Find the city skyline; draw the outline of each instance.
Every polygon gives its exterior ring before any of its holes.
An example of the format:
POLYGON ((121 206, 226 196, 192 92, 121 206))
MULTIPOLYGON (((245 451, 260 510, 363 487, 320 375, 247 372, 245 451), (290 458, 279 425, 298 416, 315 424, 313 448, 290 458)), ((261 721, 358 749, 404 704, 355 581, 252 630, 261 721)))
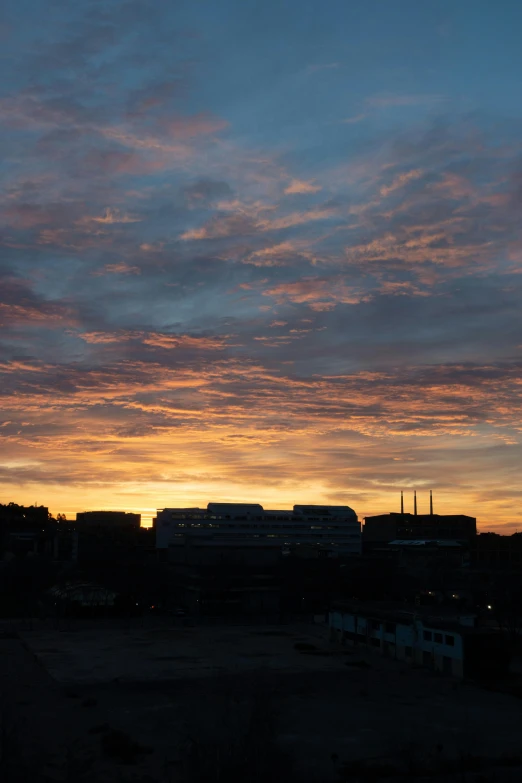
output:
POLYGON ((476 515, 479 528, 509 533, 517 530, 521 495, 522 281, 522 106, 520 95, 522 5, 507 0, 501 13, 483 1, 316 2, 235 0, 147 4, 130 1, 7 0, 0 17, 2 50, 0 200, 0 474, 3 502, 42 503, 58 514, 101 508, 133 510, 149 521, 162 506, 203 505, 210 501, 257 502, 270 509, 303 504, 350 505, 361 517, 399 509, 401 489, 411 512, 413 489, 423 514, 433 489, 436 512, 476 515))
MULTIPOLYGON (((330 505, 326 504, 304 504, 295 503, 269 508, 253 497, 246 501, 232 501, 215 498, 211 500, 193 504, 187 503, 181 503, 178 507, 166 504, 145 508, 143 514, 141 514, 141 527, 152 527, 153 519, 160 512, 174 508, 180 510, 205 511, 207 506, 220 505, 228 505, 241 507, 254 505, 265 511, 280 511, 289 512, 297 508, 316 505, 318 509, 326 507, 347 509, 353 511, 362 525, 366 517, 372 517, 372 513, 365 512, 361 514, 347 504, 330 505)), ((416 515, 423 516, 432 515, 436 516, 448 514, 452 515, 464 513, 457 510, 450 511, 446 503, 442 512, 434 507, 431 492, 428 496, 429 507, 424 508, 423 497, 412 493, 410 499, 407 492, 401 492, 400 499, 400 507, 395 508, 393 499, 384 512, 380 511, 377 513, 392 514, 416 515), (411 498, 411 509, 409 502, 411 498)), ((59 512, 49 509, 49 513, 54 517, 63 516, 69 521, 73 521, 72 517, 92 513, 137 513, 143 507, 133 508, 112 507, 108 506, 103 508, 86 508, 70 510, 59 512)), ((491 532, 486 522, 481 527, 480 520, 477 526, 480 532, 491 532)), ((47 507, 45 503, 40 504, 36 501, 28 505, 35 507, 47 507)), ((514 526, 514 532, 518 532, 518 526, 514 526)), ((15 501, 8 501, 20 505, 15 501)))

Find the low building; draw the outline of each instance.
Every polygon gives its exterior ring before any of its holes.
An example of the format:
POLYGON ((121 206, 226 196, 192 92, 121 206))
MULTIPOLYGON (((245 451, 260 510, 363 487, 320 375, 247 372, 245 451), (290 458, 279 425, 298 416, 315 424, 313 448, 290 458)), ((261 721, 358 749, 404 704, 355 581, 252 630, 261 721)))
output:
POLYGON ((377 547, 395 541, 413 540, 432 541, 457 541, 470 546, 476 539, 476 518, 465 515, 459 515, 417 514, 393 512, 391 513, 365 517, 362 535, 364 551, 371 551, 377 547))
POLYGON ((47 507, 41 506, 33 506, 27 507, 11 503, 7 505, 0 505, 0 555, 10 557, 38 556, 48 560, 65 561, 75 561, 77 556, 77 533, 71 530, 67 524, 62 525, 50 515, 47 507))
POLYGON ((423 666, 456 677, 478 678, 506 674, 509 664, 509 655, 505 638, 499 633, 493 630, 475 627, 476 616, 472 614, 437 611, 424 607, 408 608, 383 604, 352 603, 336 605, 329 613, 329 622, 331 638, 343 644, 360 645, 377 650, 382 654, 414 665, 423 666))
POLYGON ((90 511, 86 512, 80 512, 76 514, 76 523, 83 528, 93 527, 112 528, 139 528, 141 524, 141 515, 137 514, 120 511, 90 511))
POLYGON ((503 572, 508 571, 520 572, 522 568, 522 533, 517 533, 510 535, 501 535, 488 531, 477 536, 472 552, 472 562, 474 566, 480 569, 503 572))
POLYGON ((162 550, 186 546, 188 540, 195 546, 216 551, 227 549, 250 550, 255 558, 255 550, 276 551, 282 554, 289 554, 299 547, 311 548, 331 556, 359 555, 361 551, 361 529, 356 513, 348 506, 311 506, 297 505, 291 510, 265 510, 260 504, 233 504, 209 503, 206 509, 196 508, 166 508, 158 512, 155 522, 157 549, 162 550))
POLYGON ((446 539, 435 540, 415 539, 402 539, 391 541, 383 546, 396 555, 399 566, 410 567, 418 566, 426 568, 436 563, 451 568, 458 568, 470 563, 469 547, 461 541, 446 539))

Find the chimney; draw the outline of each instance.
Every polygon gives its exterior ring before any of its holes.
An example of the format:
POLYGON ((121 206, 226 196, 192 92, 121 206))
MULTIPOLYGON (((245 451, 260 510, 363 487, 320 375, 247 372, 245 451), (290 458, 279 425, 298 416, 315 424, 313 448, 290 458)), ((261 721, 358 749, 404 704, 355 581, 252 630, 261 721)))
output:
POLYGON ((432 517, 433 513, 433 503, 432 490, 430 490, 430 514, 432 517))
POLYGON ((414 490, 414 515, 417 515, 417 505, 416 490, 414 490))
POLYGON ((404 514, 404 504, 403 495, 403 491, 401 491, 401 514, 404 514))

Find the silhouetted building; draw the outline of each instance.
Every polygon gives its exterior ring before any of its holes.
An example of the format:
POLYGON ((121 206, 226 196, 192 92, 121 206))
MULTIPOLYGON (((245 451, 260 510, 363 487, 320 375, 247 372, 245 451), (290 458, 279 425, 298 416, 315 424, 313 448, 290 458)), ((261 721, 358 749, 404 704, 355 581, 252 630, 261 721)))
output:
POLYGON ((510 536, 496 534, 489 531, 489 533, 483 533, 477 536, 472 552, 472 556, 473 564, 480 568, 491 570, 499 570, 522 571, 522 534, 516 533, 510 536))
POLYGON ((23 527, 27 529, 34 528, 42 528, 48 523, 50 516, 48 508, 44 506, 25 506, 14 503, 4 504, 0 504, 0 528, 9 527, 23 527))
POLYGON ((464 515, 414 514, 392 512, 392 513, 373 516, 365 518, 362 534, 364 551, 370 551, 383 544, 389 544, 393 541, 415 540, 421 542, 435 542, 452 541, 461 542, 469 546, 473 543, 476 537, 476 518, 464 515))
POLYGON ((331 556, 359 555, 361 550, 361 529, 356 513, 347 506, 314 506, 295 505, 292 510, 265 510, 260 504, 233 504, 209 503, 206 509, 194 508, 168 508, 158 511, 156 522, 156 545, 159 550, 182 547, 186 548, 188 541, 193 548, 212 550, 242 550, 246 554, 250 549, 252 560, 263 556, 263 552, 276 551, 282 554, 288 554, 301 546, 321 551, 331 556))
POLYGON ((76 559, 77 549, 77 535, 65 525, 58 524, 50 515, 47 506, 23 506, 13 503, 5 505, 0 505, 0 552, 8 553, 17 557, 32 556, 38 556, 53 560, 71 561, 76 559))
POLYGON ((400 539, 392 541, 385 545, 386 549, 397 556, 398 565, 402 567, 428 567, 434 563, 443 564, 451 568, 458 568, 470 562, 469 545, 463 541, 448 539, 400 539))
POLYGON ((139 514, 116 511, 90 511, 88 512, 80 512, 76 514, 76 523, 82 526, 82 528, 93 527, 116 528, 139 528, 141 524, 141 515, 139 514))

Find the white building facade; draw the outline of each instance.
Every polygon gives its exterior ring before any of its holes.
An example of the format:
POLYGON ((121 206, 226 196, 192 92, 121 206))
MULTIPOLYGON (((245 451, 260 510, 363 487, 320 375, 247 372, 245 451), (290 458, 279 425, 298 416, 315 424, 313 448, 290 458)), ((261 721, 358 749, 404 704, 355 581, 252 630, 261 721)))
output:
POLYGON ((475 628, 475 615, 462 615, 451 619, 423 616, 416 612, 371 610, 362 608, 335 608, 329 612, 330 635, 332 640, 349 645, 361 645, 374 649, 384 655, 415 665, 433 669, 452 676, 461 677, 465 675, 466 663, 476 666, 476 658, 490 654, 500 661, 499 665, 504 665, 502 646, 498 635, 475 628))
POLYGON ((233 504, 209 503, 206 509, 196 508, 166 508, 158 511, 155 524, 156 530, 156 548, 161 549, 185 545, 188 540, 204 539, 219 547, 268 547, 280 550, 282 554, 297 551, 301 547, 313 547, 331 556, 359 555, 361 551, 361 527, 355 512, 347 506, 313 506, 295 505, 292 510, 265 510, 260 504, 233 504))

